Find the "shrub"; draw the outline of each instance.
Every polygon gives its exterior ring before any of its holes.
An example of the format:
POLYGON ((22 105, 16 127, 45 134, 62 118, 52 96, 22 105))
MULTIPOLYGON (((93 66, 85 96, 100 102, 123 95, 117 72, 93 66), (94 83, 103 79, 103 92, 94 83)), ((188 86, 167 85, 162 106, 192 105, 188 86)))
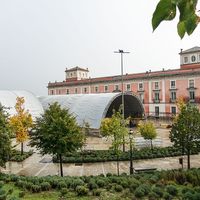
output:
POLYGON ((66 188, 62 188, 60 192, 61 192, 61 196, 65 196, 68 192, 68 189, 66 188))
POLYGON ((93 195, 96 196, 100 196, 102 192, 102 189, 96 189, 94 190, 93 191, 93 195))
POLYGON ((39 193, 41 191, 41 187, 38 185, 32 185, 31 190, 33 193, 39 193))
POLYGON ((9 195, 13 193, 14 189, 12 188, 10 188, 7 193, 9 194, 9 195))
POLYGON ((152 191, 158 195, 160 197, 164 196, 163 195, 163 192, 161 188, 159 187, 153 187, 152 191))
POLYGON ((41 186, 41 190, 43 191, 47 191, 51 189, 51 186, 49 182, 43 182, 39 185, 41 186))
POLYGON ((173 198, 172 194, 171 196, 167 191, 165 194, 164 192, 163 198, 166 200, 172 200, 173 198))
POLYGON ((14 196, 13 196, 8 199, 10 200, 20 200, 18 197, 14 196))
POLYGON ((185 195, 184 193, 182 199, 185 200, 194 200, 194 195, 193 197, 194 194, 190 192, 186 192, 185 195))
POLYGON ((121 185, 115 185, 114 190, 117 192, 122 192, 123 188, 121 185))
POLYGON ((66 188, 67 188, 67 183, 66 185, 65 181, 61 181, 59 182, 58 182, 57 186, 59 189, 66 188))
POLYGON ((95 182, 94 180, 90 180, 89 184, 88 182, 88 188, 91 190, 99 188, 98 187, 98 186, 95 182))
POLYGON ((96 182, 99 187, 104 187, 106 185, 104 180, 102 179, 98 179, 96 182))
POLYGON ((0 200, 6 200, 6 191, 4 189, 0 189, 0 200))
POLYGON ((2 188, 4 184, 4 181, 0 181, 0 188, 2 188))
POLYGON ((166 191, 170 194, 174 196, 176 196, 178 192, 178 191, 176 187, 177 186, 171 185, 169 185, 166 187, 166 191))
POLYGON ((87 195, 89 191, 87 187, 85 186, 78 186, 77 185, 76 190, 78 196, 87 195))
POLYGON ((25 196, 25 192, 24 191, 20 191, 19 194, 19 198, 23 198, 25 196))
POLYGON ((71 187, 74 189, 76 189, 77 186, 83 186, 84 185, 84 181, 79 178, 75 179, 74 179, 71 184, 71 187))
POLYGON ((151 200, 159 199, 159 197, 156 193, 152 192, 150 194, 149 192, 148 199, 151 200))
POLYGON ((145 196, 144 190, 142 188, 138 187, 138 189, 137 187, 134 193, 134 195, 139 198, 140 198, 144 196, 145 196))

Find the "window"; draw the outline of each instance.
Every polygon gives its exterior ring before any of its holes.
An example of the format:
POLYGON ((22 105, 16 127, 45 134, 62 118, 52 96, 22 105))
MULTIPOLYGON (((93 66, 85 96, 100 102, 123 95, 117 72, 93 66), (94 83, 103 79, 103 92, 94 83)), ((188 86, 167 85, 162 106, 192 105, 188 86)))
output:
POLYGON ((188 63, 188 57, 184 57, 184 63, 188 63))
POLYGON ((128 84, 125 86, 127 87, 127 91, 130 91, 131 90, 131 86, 132 85, 128 84))
POLYGON ((72 72, 71 74, 71 78, 73 76, 72 72))
POLYGON ((159 100, 160 99, 159 96, 159 92, 155 92, 155 100, 159 100))
POLYGON ((175 89, 176 88, 176 84, 175 80, 171 80, 173 81, 170 81, 170 89, 175 89))
POLYGON ((189 91, 189 96, 190 100, 195 100, 195 91, 189 91))
POLYGON ((159 89, 159 82, 155 82, 154 88, 157 89, 159 89))
POLYGON ((50 94, 51 92, 51 95, 54 95, 54 90, 51 90, 50 94))
POLYGON ((171 93, 171 101, 175 101, 176 99, 176 93, 177 92, 173 91, 171 93))
POLYGON ((87 88, 84 88, 84 93, 87 93, 87 88))
POLYGON ((171 107, 171 113, 174 115, 176 115, 176 107, 172 106, 174 107, 171 107))
POLYGON ((194 55, 191 57, 191 61, 194 62, 196 61, 196 57, 194 55))
POLYGON ((66 92, 66 94, 69 94, 69 89, 67 89, 66 92))
POLYGON ((108 92, 108 86, 104 86, 104 91, 107 92, 108 92))
POLYGON ((142 93, 139 94, 139 99, 142 101, 140 102, 144 102, 144 94, 142 93))
POLYGON ((143 90, 143 83, 139 83, 138 85, 138 89, 141 90, 143 90))
POLYGON ((78 92, 78 89, 76 87, 75 89, 75 94, 79 93, 78 92))
POLYGON ((158 117, 159 115, 159 106, 156 106, 155 109, 155 116, 158 117))
POLYGON ((98 87, 96 85, 95 90, 96 94, 98 91, 98 87))
POLYGON ((60 92, 62 91, 58 90, 59 95, 62 93, 60 92))
POLYGON ((190 80, 189 81, 189 88, 194 88, 194 80, 192 79, 190 80))
POLYGON ((117 85, 115 85, 115 90, 118 91, 119 90, 119 86, 117 85))

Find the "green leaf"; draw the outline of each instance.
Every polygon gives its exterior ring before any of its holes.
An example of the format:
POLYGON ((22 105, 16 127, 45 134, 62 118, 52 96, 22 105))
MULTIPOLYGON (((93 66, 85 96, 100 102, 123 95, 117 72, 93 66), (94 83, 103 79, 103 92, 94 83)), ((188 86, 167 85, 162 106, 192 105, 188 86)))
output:
POLYGON ((160 1, 157 6, 153 14, 152 20, 152 24, 153 30, 155 30, 163 20, 170 20, 174 19, 174 18, 176 15, 176 5, 174 1, 170 0, 160 0, 160 1))
POLYGON ((198 21, 198 16, 196 14, 192 14, 194 15, 191 15, 188 19, 185 24, 186 31, 188 34, 188 35, 192 34, 196 27, 197 27, 198 21))
POLYGON ((181 40, 184 36, 186 31, 185 28, 185 24, 182 20, 182 22, 179 22, 177 26, 177 30, 179 35, 181 38, 181 40))

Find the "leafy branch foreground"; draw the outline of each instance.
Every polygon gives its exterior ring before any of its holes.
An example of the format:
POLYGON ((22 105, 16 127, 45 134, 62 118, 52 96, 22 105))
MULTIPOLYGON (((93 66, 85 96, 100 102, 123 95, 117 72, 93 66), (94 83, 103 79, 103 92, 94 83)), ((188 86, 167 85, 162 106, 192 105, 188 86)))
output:
MULTIPOLYGON (((118 158, 117 157, 115 151, 111 150, 87 150, 87 151, 68 153, 63 156, 63 162, 66 163, 82 163, 97 162, 116 161, 117 159, 120 161, 126 161, 130 160, 130 153, 129 151, 125 152, 120 151, 118 158)), ((163 147, 165 148, 154 147, 153 151, 149 148, 144 148, 139 150, 135 149, 133 151, 133 160, 144 159, 160 158, 165 157, 169 157, 178 156, 182 155, 182 150, 174 147, 163 147)), ((55 155, 53 158, 53 162, 59 162, 58 158, 55 155)), ((198 154, 198 150, 194 150, 193 149, 192 154, 198 154)))
POLYGON ((97 176, 69 177, 48 176, 46 177, 25 177, 13 175, 0 174, 0 199, 18 200, 19 198, 26 199, 77 199, 82 200, 97 199, 97 195, 99 200, 111 200, 124 199, 128 200, 141 199, 167 199, 165 200, 174 199, 200 199, 200 169, 193 169, 185 171, 179 170, 160 171, 160 172, 136 174, 131 176, 124 174, 120 176, 109 174, 106 177, 102 175, 97 176))

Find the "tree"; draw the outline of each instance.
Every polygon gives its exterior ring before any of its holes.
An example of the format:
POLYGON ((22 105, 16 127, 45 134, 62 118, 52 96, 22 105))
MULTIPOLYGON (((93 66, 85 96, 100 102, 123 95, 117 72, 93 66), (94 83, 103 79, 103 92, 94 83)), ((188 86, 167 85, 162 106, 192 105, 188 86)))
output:
POLYGON ((5 166, 6 160, 7 162, 11 153, 11 141, 10 139, 11 131, 8 120, 8 113, 6 112, 4 107, 0 104, 0 166, 3 167, 5 166))
POLYGON ((190 169, 190 156, 191 152, 193 149, 197 149, 200 143, 200 115, 199 110, 196 106, 189 104, 184 104, 186 105, 182 106, 179 114, 177 118, 175 118, 175 122, 173 123, 172 128, 170 132, 170 136, 171 142, 173 142, 175 147, 179 147, 182 151, 182 155, 187 154, 187 161, 188 169, 190 169))
POLYGON ((162 21, 172 20, 176 17, 177 8, 179 12, 179 21, 177 25, 177 30, 180 37, 183 38, 186 32, 188 35, 192 34, 195 29, 200 21, 200 17, 198 16, 196 11, 197 11, 196 7, 198 2, 198 0, 160 0, 153 14, 152 21, 152 26, 154 31, 159 25, 162 21))
POLYGON ((157 134, 156 129, 153 123, 149 121, 150 122, 144 122, 146 123, 141 122, 138 126, 138 130, 143 138, 146 140, 150 140, 151 144, 151 148, 153 151, 153 145, 152 140, 156 138, 157 134))
POLYGON ((112 139, 112 147, 111 147, 114 151, 117 157, 117 173, 119 176, 119 160, 120 148, 124 141, 123 141, 125 137, 128 133, 128 129, 126 127, 127 123, 125 120, 125 123, 122 123, 122 114, 121 116, 120 112, 115 112, 115 110, 111 118, 106 118, 102 120, 100 128, 100 133, 101 131, 102 136, 107 137, 111 137, 112 139))
POLYGON ((36 146, 37 150, 38 148, 42 154, 50 154, 55 155, 59 158, 60 166, 60 170, 61 176, 63 176, 62 157, 65 153, 69 152, 73 152, 82 147, 85 141, 85 137, 82 133, 80 127, 77 125, 75 117, 70 114, 68 110, 64 108, 62 109, 60 105, 56 102, 49 106, 49 107, 44 113, 41 117, 36 119, 36 123, 30 135, 30 146, 36 146))
POLYGON ((15 133, 16 135, 16 141, 20 143, 21 143, 21 155, 23 155, 23 143, 27 140, 29 135, 29 131, 33 126, 33 120, 31 115, 28 110, 25 110, 24 104, 25 102, 24 97, 17 97, 16 100, 15 111, 16 109, 16 114, 11 117, 10 118, 10 125, 15 133))

